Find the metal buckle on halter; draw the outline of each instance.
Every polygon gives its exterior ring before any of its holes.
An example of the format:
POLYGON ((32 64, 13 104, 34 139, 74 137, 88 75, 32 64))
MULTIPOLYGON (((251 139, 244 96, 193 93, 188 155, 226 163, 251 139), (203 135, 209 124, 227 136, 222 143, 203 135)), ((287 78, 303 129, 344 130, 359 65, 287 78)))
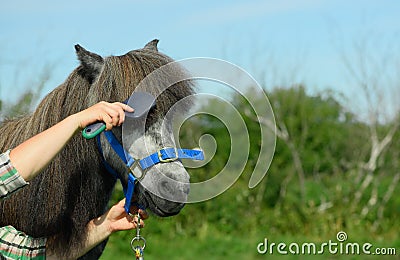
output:
POLYGON ((178 151, 176 147, 168 147, 158 150, 157 155, 158 153, 158 159, 161 160, 159 161, 164 163, 167 162, 171 162, 177 160, 179 158, 178 151), (174 149, 175 155, 175 157, 171 158, 163 159, 162 156, 161 151, 163 150, 170 149, 170 148, 174 149))
POLYGON ((142 168, 139 162, 140 162, 140 160, 134 159, 134 162, 129 168, 130 171, 137 180, 139 181, 143 179, 146 173, 147 169, 142 169, 142 168), (137 167, 140 173, 140 176, 134 171, 137 167))

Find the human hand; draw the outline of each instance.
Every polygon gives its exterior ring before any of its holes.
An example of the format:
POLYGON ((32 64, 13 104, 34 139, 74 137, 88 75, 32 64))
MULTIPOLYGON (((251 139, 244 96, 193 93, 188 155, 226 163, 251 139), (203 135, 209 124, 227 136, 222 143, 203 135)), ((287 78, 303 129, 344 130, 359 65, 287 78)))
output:
MULTIPOLYGON (((76 259, 85 254, 90 250, 112 234, 117 231, 134 229, 137 225, 137 217, 133 218, 128 215, 124 210, 125 198, 119 202, 110 208, 106 213, 99 217, 92 220, 88 223, 87 230, 87 235, 82 246, 77 248, 71 252, 68 259, 76 259)), ((131 207, 131 212, 135 213, 139 212, 141 218, 140 222, 140 226, 143 228, 144 224, 143 220, 148 218, 146 211, 138 209, 135 207, 131 207)), ((46 253, 47 259, 59 259, 61 258, 49 250, 47 250, 46 253)))
POLYGON ((127 105, 119 102, 111 103, 106 102, 102 101, 76 114, 75 115, 77 122, 78 128, 82 129, 89 125, 98 121, 103 121, 106 125, 106 130, 111 130, 115 126, 120 126, 124 122, 125 118, 125 111, 129 112, 133 112, 133 109, 127 105))
MULTIPOLYGON (((113 206, 104 215, 99 218, 104 220, 103 224, 107 225, 108 230, 112 233, 117 231, 135 229, 138 221, 137 216, 133 218, 126 213, 124 208, 125 202, 125 198, 113 206)), ((140 222, 140 227, 144 227, 144 220, 148 218, 148 213, 144 210, 139 209, 133 205, 130 212, 133 214, 137 214, 138 211, 141 219, 140 222)))

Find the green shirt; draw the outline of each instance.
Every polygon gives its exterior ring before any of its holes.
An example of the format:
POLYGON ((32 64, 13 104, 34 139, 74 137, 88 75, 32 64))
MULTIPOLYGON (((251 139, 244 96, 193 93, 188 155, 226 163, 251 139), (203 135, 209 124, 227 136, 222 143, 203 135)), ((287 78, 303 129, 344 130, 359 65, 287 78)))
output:
MULTIPOLYGON (((46 238, 33 238, 20 231, 17 231, 13 226, 6 226, 4 227, 0 227, 0 259, 19 259, 23 260, 26 259, 45 259, 46 255, 45 251, 46 249, 46 238)), ((5 152, 7 153, 0 154, 0 199, 4 199, 11 194, 22 188, 28 184, 19 174, 17 170, 13 166, 10 160, 9 155, 10 151, 5 152)))

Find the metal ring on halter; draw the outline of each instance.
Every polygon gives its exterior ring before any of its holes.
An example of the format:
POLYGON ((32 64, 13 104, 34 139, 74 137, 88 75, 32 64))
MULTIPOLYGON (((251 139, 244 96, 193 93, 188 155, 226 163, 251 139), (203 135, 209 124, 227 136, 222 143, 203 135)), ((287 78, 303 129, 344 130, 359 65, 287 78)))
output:
POLYGON ((140 160, 138 159, 134 159, 134 163, 129 167, 130 174, 131 172, 135 178, 139 181, 143 179, 144 178, 146 173, 147 173, 148 168, 144 169, 142 168, 140 164, 140 160), (135 171, 136 167, 139 170, 137 171, 135 171), (138 171, 139 171, 139 174, 141 175, 138 175, 138 171))
POLYGON ((141 249, 144 250, 146 246, 146 240, 141 236, 138 236, 134 237, 131 241, 131 248, 134 250, 136 246, 134 245, 135 241, 136 241, 140 242, 142 239, 143 243, 143 246, 141 246, 141 249))

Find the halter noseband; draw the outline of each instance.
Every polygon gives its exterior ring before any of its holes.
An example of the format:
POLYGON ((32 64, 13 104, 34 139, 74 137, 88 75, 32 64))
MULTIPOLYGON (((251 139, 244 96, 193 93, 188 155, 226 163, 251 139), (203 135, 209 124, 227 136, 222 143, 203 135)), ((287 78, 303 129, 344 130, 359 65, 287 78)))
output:
MULTIPOLYGON (((182 149, 173 147, 163 148, 141 159, 136 159, 131 156, 121 144, 115 136, 112 131, 104 131, 103 133, 112 148, 118 156, 123 162, 127 169, 125 173, 120 174, 115 171, 106 160, 103 153, 100 140, 100 135, 97 135, 96 139, 98 148, 102 158, 103 163, 108 172, 118 179, 119 179, 123 187, 124 194, 126 199, 124 207, 125 211, 130 215, 130 208, 136 182, 137 182, 143 179, 148 169, 159 163, 166 163, 181 159, 204 160, 204 154, 202 150, 190 149, 182 149), (139 169, 140 175, 135 174, 135 169, 139 169)), ((138 208, 143 208, 139 204, 138 208)))

